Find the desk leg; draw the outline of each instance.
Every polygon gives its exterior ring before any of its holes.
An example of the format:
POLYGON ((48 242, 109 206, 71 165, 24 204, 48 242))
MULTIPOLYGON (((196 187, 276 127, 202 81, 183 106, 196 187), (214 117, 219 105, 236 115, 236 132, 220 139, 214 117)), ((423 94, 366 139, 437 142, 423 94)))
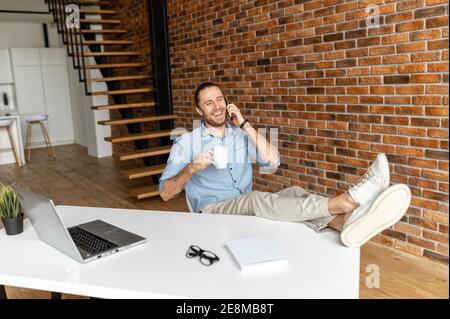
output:
POLYGON ((51 299, 62 299, 62 294, 60 293, 55 292, 51 292, 51 299))
POLYGON ((7 299, 7 296, 6 291, 4 285, 0 285, 0 299, 7 299))

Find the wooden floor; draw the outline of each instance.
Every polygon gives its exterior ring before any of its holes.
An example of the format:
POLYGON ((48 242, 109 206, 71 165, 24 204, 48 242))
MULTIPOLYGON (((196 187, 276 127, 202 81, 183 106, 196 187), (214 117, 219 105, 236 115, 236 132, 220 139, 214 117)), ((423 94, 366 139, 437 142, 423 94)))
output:
MULTIPOLYGON (((45 149, 32 150, 32 161, 22 168, 18 168, 14 165, 6 165, 0 166, 0 183, 9 184, 14 182, 31 190, 52 198, 56 204, 102 207, 133 208, 173 211, 188 211, 183 195, 165 204, 160 198, 155 198, 137 201, 128 195, 127 190, 132 184, 119 174, 120 167, 126 165, 111 158, 99 159, 88 156, 86 149, 77 145, 55 147, 57 160, 49 160, 45 149)), ((449 271, 448 266, 414 256, 372 243, 368 243, 361 248, 360 298, 449 298, 449 271), (379 284, 377 287, 376 273, 379 269, 379 284)), ((38 291, 20 288, 7 287, 8 298, 49 298, 49 292, 38 291)), ((63 298, 84 298, 78 296, 64 295, 63 298)))

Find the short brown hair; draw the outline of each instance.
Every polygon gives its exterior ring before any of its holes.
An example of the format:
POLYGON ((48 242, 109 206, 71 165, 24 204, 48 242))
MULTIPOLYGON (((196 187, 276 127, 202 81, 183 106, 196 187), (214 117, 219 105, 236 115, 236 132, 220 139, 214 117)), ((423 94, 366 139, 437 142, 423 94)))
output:
POLYGON ((199 95, 201 91, 206 89, 210 87, 216 87, 220 89, 220 87, 214 83, 210 82, 202 82, 197 88, 195 92, 195 102, 197 107, 199 107, 199 95))

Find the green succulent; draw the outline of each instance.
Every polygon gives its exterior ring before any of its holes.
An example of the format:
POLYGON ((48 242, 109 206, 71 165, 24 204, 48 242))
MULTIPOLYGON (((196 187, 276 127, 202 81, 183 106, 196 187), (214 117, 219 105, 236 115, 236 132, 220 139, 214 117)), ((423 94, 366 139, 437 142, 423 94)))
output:
POLYGON ((9 219, 16 218, 20 216, 22 212, 21 206, 19 200, 10 185, 6 186, 0 183, 0 216, 4 219, 9 219))

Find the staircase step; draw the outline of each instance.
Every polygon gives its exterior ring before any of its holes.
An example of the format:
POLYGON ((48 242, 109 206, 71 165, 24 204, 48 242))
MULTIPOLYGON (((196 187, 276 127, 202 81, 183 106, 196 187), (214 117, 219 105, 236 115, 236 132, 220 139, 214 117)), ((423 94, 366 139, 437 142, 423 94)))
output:
POLYGON ((93 78, 86 80, 89 82, 87 83, 98 82, 102 82, 119 81, 134 80, 138 80, 147 79, 151 77, 147 75, 136 75, 134 76, 119 76, 115 77, 97 78, 93 78))
MULTIPOLYGON (((85 52, 83 55, 86 57, 96 57, 115 56, 137 56, 141 54, 140 52, 136 51, 128 51, 130 52, 125 51, 121 51, 119 52, 85 52)), ((75 56, 80 56, 83 54, 75 54, 75 56)))
POLYGON ((121 136, 117 137, 105 137, 104 140, 112 143, 116 143, 132 141, 141 140, 146 140, 155 138, 171 136, 172 132, 172 130, 160 130, 156 131, 151 131, 126 135, 121 136))
POLYGON ((114 10, 106 10, 88 9, 80 9, 80 13, 85 14, 90 14, 107 15, 112 15, 116 14, 116 11, 114 10))
POLYGON ((146 93, 153 92, 154 90, 154 88, 141 88, 137 89, 117 90, 108 91, 104 91, 92 92, 91 94, 92 96, 107 95, 120 95, 131 94, 146 93))
POLYGON ((159 146, 161 147, 156 147, 149 149, 138 150, 131 152, 126 153, 118 154, 118 157, 120 161, 124 161, 128 160, 137 159, 154 156, 160 155, 169 154, 171 149, 171 146, 159 146))
POLYGON ((174 115, 166 115, 162 116, 142 117, 136 118, 122 119, 118 120, 114 120, 98 121, 99 126, 100 125, 124 125, 136 123, 150 122, 155 121, 172 120, 176 118, 178 116, 174 115))
POLYGON ((80 19, 80 23, 83 24, 121 24, 121 20, 113 19, 80 19))
POLYGON ((123 171, 121 173, 131 180, 131 179, 135 179, 139 178, 152 176, 154 175, 161 174, 166 166, 166 164, 159 164, 161 165, 157 165, 139 168, 123 171))
POLYGON ((93 69, 118 68, 128 68, 141 67, 146 66, 146 63, 118 63, 114 64, 86 64, 85 67, 87 69, 93 69))
POLYGON ((135 188, 130 190, 130 194, 134 197, 138 199, 142 199, 152 197, 158 196, 159 194, 159 185, 150 185, 146 186, 143 186, 135 188))
POLYGON ((79 30, 76 30, 75 33, 79 33, 80 32, 83 34, 122 34, 127 33, 127 30, 123 29, 83 29, 79 30))
MULTIPOLYGON (((84 40, 83 43, 83 45, 131 45, 135 42, 128 40, 84 40)), ((70 44, 72 43, 70 40, 68 44, 70 44)))
POLYGON ((135 103, 119 104, 108 105, 94 106, 91 107, 92 110, 116 110, 121 109, 134 108, 151 107, 156 105, 156 103, 154 102, 143 102, 139 103, 135 103))

